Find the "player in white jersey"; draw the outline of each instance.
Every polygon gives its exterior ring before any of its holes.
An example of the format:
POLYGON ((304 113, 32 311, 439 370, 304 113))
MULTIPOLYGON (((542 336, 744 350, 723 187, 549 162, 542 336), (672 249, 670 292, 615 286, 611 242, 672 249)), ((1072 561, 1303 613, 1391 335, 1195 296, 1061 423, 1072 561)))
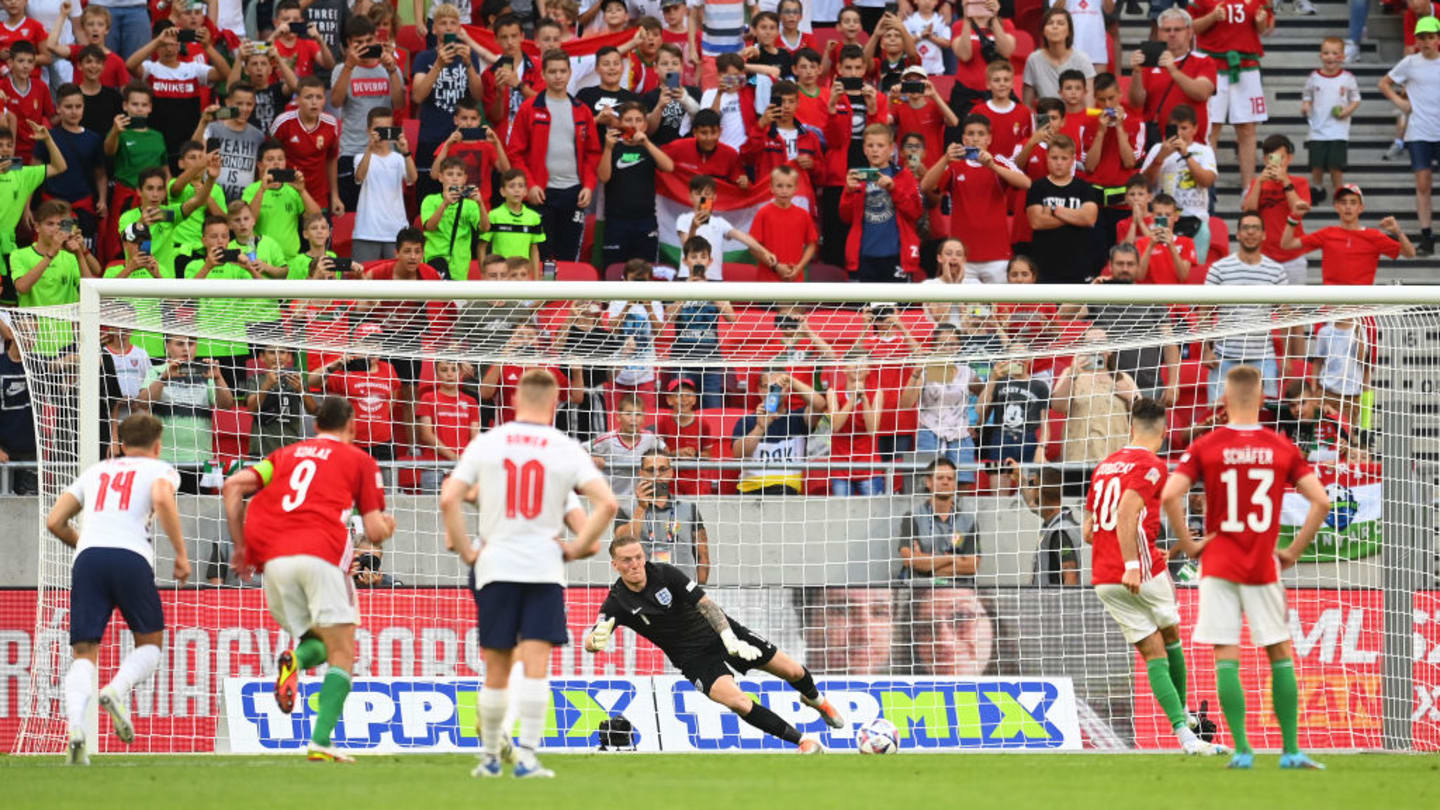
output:
POLYGON ((564 562, 591 556, 599 549, 600 537, 618 512, 618 503, 607 482, 579 443, 552 427, 558 396, 557 382, 546 370, 530 368, 522 376, 515 395, 515 419, 472 440, 442 488, 441 499, 447 546, 474 568, 479 637, 485 668, 485 684, 478 699, 483 754, 473 776, 499 776, 512 662, 518 653, 524 673, 515 690, 520 728, 515 777, 553 777, 536 759, 550 697, 546 678, 552 646, 568 643, 564 596, 564 562), (587 496, 593 509, 573 541, 560 542, 572 491, 587 496), (479 498, 479 532, 484 544, 477 550, 466 535, 464 503, 473 489, 479 498))
POLYGON ((182 584, 191 573, 175 497, 180 475, 171 464, 160 460, 162 424, 153 414, 139 413, 127 417, 118 428, 124 456, 90 466, 58 499, 46 521, 50 532, 77 551, 72 568, 70 631, 73 659, 64 681, 69 738, 67 763, 88 765, 89 742, 83 725, 89 701, 97 697, 93 685, 97 671, 98 647, 114 610, 117 606, 134 637, 135 649, 124 658, 110 682, 98 692, 99 706, 109 714, 115 734, 123 743, 133 742, 134 732, 125 703, 133 686, 151 676, 160 661, 164 616, 155 581, 150 522, 153 513, 174 546, 173 577, 182 584), (82 513, 82 531, 77 531, 69 521, 82 513))

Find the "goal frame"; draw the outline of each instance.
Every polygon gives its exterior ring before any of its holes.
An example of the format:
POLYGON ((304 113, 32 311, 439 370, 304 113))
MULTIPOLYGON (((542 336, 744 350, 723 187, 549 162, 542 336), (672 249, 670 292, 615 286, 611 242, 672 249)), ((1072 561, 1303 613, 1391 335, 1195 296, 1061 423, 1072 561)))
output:
MULTIPOLYGON (((317 300, 335 299, 338 293, 351 300, 562 300, 751 301, 786 303, 864 304, 873 302, 994 304, 1009 303, 1161 304, 1183 302, 1189 305, 1335 305, 1387 307, 1440 307, 1440 286, 1300 287, 1172 285, 999 285, 965 284, 888 285, 825 283, 711 283, 695 285, 666 282, 495 282, 371 281, 345 282, 309 280, 83 279, 80 284, 77 326, 79 368, 78 461, 80 470, 99 462, 102 304, 105 298, 275 298, 317 300)), ((1426 513, 1435 485, 1426 482, 1407 454, 1407 437, 1415 434, 1414 408, 1424 393, 1392 387, 1374 405, 1386 428, 1380 435, 1383 477, 1387 488, 1381 519, 1385 526, 1383 594, 1382 706, 1384 746, 1396 750, 1413 750, 1411 711, 1414 687, 1410 648, 1412 600, 1424 583, 1426 513)), ((1382 355, 1440 353, 1440 343, 1428 347, 1405 329, 1387 327, 1380 331, 1382 355)), ((42 509, 39 536, 42 552, 47 540, 42 509)), ((1392 313, 1376 315, 1383 324, 1392 313)))

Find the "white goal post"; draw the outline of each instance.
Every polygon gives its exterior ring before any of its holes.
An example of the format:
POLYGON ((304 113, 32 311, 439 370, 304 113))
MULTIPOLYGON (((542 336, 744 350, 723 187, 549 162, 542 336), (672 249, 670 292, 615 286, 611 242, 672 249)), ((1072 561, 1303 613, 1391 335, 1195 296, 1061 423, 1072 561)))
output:
MULTIPOLYGON (((43 515, 74 473, 101 458, 103 331, 164 334, 246 345, 232 356, 236 405, 214 408, 213 439, 190 464, 223 469, 224 445, 251 460, 263 407, 245 406, 273 346, 302 372, 305 390, 342 391, 347 357, 389 370, 401 393, 386 401, 383 469, 402 530, 384 552, 384 571, 404 585, 361 590, 363 632, 356 693, 373 695, 342 722, 337 743, 375 750, 468 750, 466 726, 479 672, 464 573, 444 550, 427 472, 449 468, 439 450, 438 362, 450 362, 479 420, 503 418, 507 369, 540 364, 569 378, 562 419, 601 458, 632 508, 649 474, 623 420, 629 408, 645 434, 667 435, 675 500, 691 504, 669 524, 639 524, 652 555, 687 567, 731 614, 800 658, 845 699, 857 721, 883 713, 901 726, 901 747, 919 750, 1018 749, 1164 750, 1174 743, 1134 655, 1089 589, 1089 549, 1064 549, 1063 514, 1083 519, 1085 482, 1098 457, 1125 443, 1124 406, 1140 394, 1165 399, 1189 421, 1172 428, 1172 456, 1217 417, 1209 379, 1242 351, 1264 351, 1274 417, 1303 444, 1337 502, 1319 548, 1288 574, 1305 748, 1440 750, 1440 523, 1435 512, 1440 456, 1440 287, 756 284, 676 282, 251 281, 84 279, 78 305, 15 313, 37 413, 42 499, 34 648, 16 753, 56 752, 63 737, 58 685, 68 654, 55 630, 63 611, 70 553, 44 531, 43 515), (930 494, 937 455, 953 459, 959 492, 943 548, 930 494), (73 365, 43 341, 44 320, 74 324, 73 365), (769 413, 800 426, 746 441, 743 428, 769 413), (676 455, 691 439, 676 411, 703 413, 700 452, 676 455), (712 354, 680 352, 685 329, 718 334, 712 354), (300 329, 298 319, 344 299, 322 329, 300 329), (280 300, 280 317, 253 319, 250 304, 280 300), (422 688, 435 691, 419 709, 400 698, 422 688), (1043 392, 1033 414, 1021 399, 1025 389, 1043 392), (400 729, 427 728, 424 742, 400 729), (678 405, 688 384, 696 403, 678 405)), ((226 574, 225 527, 211 486, 182 499, 196 577, 212 567, 216 585, 166 591, 167 654, 160 673, 136 695, 140 751, 292 751, 274 716, 255 708, 276 652, 290 642, 265 614, 261 597, 226 574)), ((592 749, 593 713, 624 712, 662 750, 749 750, 762 744, 691 702, 694 689, 627 631, 615 653, 587 657, 573 644, 555 658, 555 749, 592 749)), ((1192 646, 1195 567, 1175 561, 1192 711, 1205 699, 1219 720, 1210 651, 1192 646)), ((569 623, 576 632, 590 621, 612 577, 601 558, 570 566, 569 623)), ((1258 656, 1243 662, 1252 740, 1268 748, 1278 740, 1258 656)), ((798 724, 812 718, 757 681, 766 703, 798 724)), ((169 584, 168 553, 157 547, 156 580, 169 584)), ((831 747, 853 747, 853 728, 826 737, 831 747)), ((117 627, 106 635, 110 657, 128 643, 117 627)))

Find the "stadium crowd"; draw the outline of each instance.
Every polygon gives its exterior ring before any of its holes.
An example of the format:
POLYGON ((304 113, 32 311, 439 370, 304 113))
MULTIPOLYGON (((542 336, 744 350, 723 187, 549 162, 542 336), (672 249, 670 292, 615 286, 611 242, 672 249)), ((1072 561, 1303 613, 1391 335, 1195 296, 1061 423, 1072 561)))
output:
MULTIPOLYGON (((1404 138, 1416 173, 1421 232, 1413 243, 1392 218, 1363 227, 1364 190, 1343 181, 1348 120, 1361 96, 1345 66, 1353 42, 1325 39, 1304 96, 1310 178, 1290 169, 1298 148, 1284 135, 1263 136, 1262 38, 1276 23, 1266 0, 1151 5, 1155 41, 1117 45, 1113 3, 1039 7, 1021 2, 730 0, 495 0, 399 4, 361 0, 171 2, 4 0, 0 89, 0 253, 7 269, 0 296, 23 308, 76 302, 80 278, 622 280, 926 283, 1304 284, 1308 254, 1319 250, 1325 284, 1373 284, 1380 256, 1430 254, 1430 167, 1440 155, 1440 27, 1425 2, 1405 11, 1410 53, 1379 87, 1409 118, 1404 138), (1247 212, 1237 223, 1212 217, 1217 142, 1225 124, 1235 128, 1247 212), (1325 177, 1341 224, 1306 233, 1302 217, 1326 196, 1325 177)), ((664 459, 675 495, 725 493, 866 495, 897 491, 904 479, 887 461, 948 458, 949 475, 931 465, 921 478, 959 491, 1032 486, 1035 508, 1058 520, 1048 488, 1011 463, 1095 463, 1125 442, 1128 403, 1147 395, 1170 405, 1172 455, 1219 420, 1218 381, 1237 362, 1263 366, 1271 412, 1317 459, 1364 456, 1363 403, 1373 332, 1352 321, 1202 342, 1182 338, 1215 318, 1244 320, 1248 313, 1186 308, 893 306, 881 286, 864 309, 767 307, 739 302, 398 305, 208 301, 165 317, 192 318, 201 338, 107 329, 104 355, 110 416, 148 408, 165 420, 167 459, 185 466, 185 490, 200 491, 212 460, 255 458, 303 435, 321 392, 347 395, 359 413, 358 444, 387 465, 393 487, 431 492, 472 435, 505 418, 523 365, 581 353, 625 364, 552 364, 564 390, 561 427, 584 440, 624 496, 657 506, 643 459, 664 459), (246 338, 278 323, 298 339, 394 318, 416 334, 384 334, 387 358, 361 329, 354 354, 303 353, 246 338), (468 338, 445 354, 494 362, 410 360, 428 345, 416 319, 447 322, 468 338), (1120 334, 1154 339, 1143 349, 1089 351, 1120 334), (727 468, 683 463, 697 459, 756 462, 727 468), (740 345, 747 362, 725 364, 740 345)), ((34 418, 9 327, 1 360, 0 447, 6 461, 35 459, 34 418)), ((972 554, 936 562, 930 533, 954 499, 930 498, 907 521, 906 570, 973 572, 972 554)), ((71 336, 42 328, 34 346, 44 356, 73 353, 71 336)), ((1059 548, 1047 577, 1069 583, 1059 548)), ((15 491, 34 491, 34 476, 14 475, 15 491)))

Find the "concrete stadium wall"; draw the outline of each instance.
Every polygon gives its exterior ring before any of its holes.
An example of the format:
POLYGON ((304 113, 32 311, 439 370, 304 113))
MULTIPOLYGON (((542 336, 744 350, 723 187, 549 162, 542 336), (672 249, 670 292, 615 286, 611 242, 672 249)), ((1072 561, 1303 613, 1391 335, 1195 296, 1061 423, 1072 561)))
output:
MULTIPOLYGON (((712 564, 711 585, 805 585, 878 583, 892 580, 899 568, 895 537, 898 520, 919 501, 911 496, 769 499, 737 496, 695 498, 708 531, 712 564)), ((980 542, 979 585, 1023 586, 1031 581, 1041 521, 1015 497, 964 498, 963 506, 978 515, 980 542)), ((384 570, 408 585, 455 585, 466 581, 459 559, 444 551, 438 504, 433 497, 399 496, 390 502, 398 521, 396 536, 385 545, 384 570)), ((0 587, 34 587, 38 580, 39 522, 38 499, 0 496, 0 587)), ((203 577, 205 562, 226 536, 221 501, 217 496, 182 496, 180 505, 195 578, 203 577)), ((1287 574, 1287 584, 1315 587, 1379 587, 1382 581, 1380 556, 1347 563, 1303 564, 1287 574)), ((570 583, 578 585, 606 585, 614 579, 603 551, 599 557, 569 566, 570 583)), ((168 577, 168 544, 162 538, 157 553, 159 574, 168 577)), ((1089 548, 1082 548, 1082 571, 1089 580, 1089 548)), ((1079 515, 1080 504, 1069 504, 1079 515)), ((47 535, 44 542, 59 544, 47 535)))

